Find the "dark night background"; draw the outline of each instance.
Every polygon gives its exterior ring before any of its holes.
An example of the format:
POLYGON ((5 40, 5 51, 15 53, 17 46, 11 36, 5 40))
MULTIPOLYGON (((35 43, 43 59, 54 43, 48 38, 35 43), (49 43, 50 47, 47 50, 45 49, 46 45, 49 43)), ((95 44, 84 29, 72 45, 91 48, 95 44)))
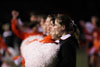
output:
POLYGON ((42 0, 38 1, 40 0, 36 1, 38 0, 33 1, 35 0, 31 1, 6 1, 0 2, 0 27, 3 23, 10 22, 11 18, 11 12, 14 8, 15 9, 19 11, 22 18, 22 19, 26 19, 27 18, 30 11, 38 11, 38 12, 50 14, 51 13, 66 13, 70 16, 78 23, 79 20, 82 19, 88 21, 89 21, 92 15, 95 15, 99 17, 100 15, 99 11, 100 7, 99 8, 100 4, 99 1, 93 0, 81 0, 77 1, 79 0, 70 1, 72 0, 68 1, 69 0, 63 1, 55 1, 57 0, 53 1, 49 0, 49 1, 42 0))
MULTIPOLYGON (((11 11, 15 9, 15 10, 19 11, 21 20, 24 22, 28 20, 29 20, 29 14, 32 10, 33 11, 46 14, 59 13, 65 13, 69 15, 75 22, 78 26, 80 30, 81 34, 82 32, 81 38, 83 39, 81 39, 83 44, 82 45, 80 43, 80 46, 82 46, 83 49, 79 49, 77 55, 77 64, 76 62, 77 67, 88 67, 88 59, 87 55, 88 57, 87 50, 88 45, 87 42, 89 42, 85 40, 85 36, 83 31, 82 30, 81 26, 79 24, 79 20, 91 21, 90 20, 92 15, 93 16, 97 16, 99 19, 99 24, 100 22, 100 2, 97 0, 64 0, 66 1, 60 0, 39 0, 41 1, 37 0, 30 0, 32 1, 26 0, 23 1, 19 0, 21 1, 16 0, 18 1, 12 0, 14 1, 6 0, 1 1, 3 0, 1 0, 0 3, 0 34, 1 36, 3 32, 2 27, 2 25, 9 22, 10 25, 11 21, 10 23, 12 17, 11 15, 11 11)), ((21 40, 17 38, 16 38, 15 34, 13 40, 8 39, 8 41, 9 43, 13 41, 16 43, 14 43, 16 46, 17 41, 20 46, 19 42, 21 40)), ((15 67, 14 65, 13 67, 15 67)))

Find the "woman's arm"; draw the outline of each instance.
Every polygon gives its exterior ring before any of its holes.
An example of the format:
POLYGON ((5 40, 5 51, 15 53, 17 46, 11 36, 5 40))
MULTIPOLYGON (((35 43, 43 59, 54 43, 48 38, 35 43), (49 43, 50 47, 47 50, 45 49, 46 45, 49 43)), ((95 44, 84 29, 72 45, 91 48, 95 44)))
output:
POLYGON ((23 40, 25 36, 25 34, 28 34, 17 29, 17 21, 19 20, 15 19, 12 19, 11 22, 11 26, 12 30, 14 33, 15 35, 16 33, 16 37, 17 36, 21 39, 23 40))

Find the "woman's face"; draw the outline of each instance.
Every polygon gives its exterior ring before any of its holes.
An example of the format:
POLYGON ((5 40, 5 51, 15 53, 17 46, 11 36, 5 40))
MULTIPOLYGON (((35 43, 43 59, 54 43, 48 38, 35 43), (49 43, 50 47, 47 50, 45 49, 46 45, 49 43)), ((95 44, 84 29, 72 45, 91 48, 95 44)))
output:
POLYGON ((33 14, 31 17, 30 15, 30 20, 31 22, 36 21, 37 21, 37 19, 33 14))
POLYGON ((50 34, 52 37, 52 39, 59 39, 62 35, 63 32, 61 32, 65 29, 63 25, 62 27, 60 24, 61 20, 57 19, 55 19, 55 24, 52 26, 50 34))
POLYGON ((18 17, 19 13, 18 11, 14 10, 12 12, 12 16, 14 17, 18 17))
POLYGON ((48 33, 46 34, 50 35, 50 31, 52 27, 52 22, 51 17, 46 17, 48 18, 44 21, 43 19, 40 23, 40 24, 43 29, 43 33, 48 33))
POLYGON ((53 25, 52 22, 53 22, 51 17, 47 17, 45 24, 46 27, 46 31, 49 36, 50 34, 50 32, 53 25))

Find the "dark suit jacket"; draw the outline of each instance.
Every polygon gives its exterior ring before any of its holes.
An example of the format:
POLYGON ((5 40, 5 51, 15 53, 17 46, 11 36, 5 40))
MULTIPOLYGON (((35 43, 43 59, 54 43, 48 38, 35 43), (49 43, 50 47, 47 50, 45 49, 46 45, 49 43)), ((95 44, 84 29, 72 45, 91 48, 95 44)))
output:
POLYGON ((78 47, 78 43, 76 39, 75 38, 71 36, 70 38, 69 36, 69 38, 65 40, 61 40, 60 43, 61 46, 59 51, 58 54, 58 61, 59 59, 57 66, 58 67, 76 67, 76 48, 78 47))

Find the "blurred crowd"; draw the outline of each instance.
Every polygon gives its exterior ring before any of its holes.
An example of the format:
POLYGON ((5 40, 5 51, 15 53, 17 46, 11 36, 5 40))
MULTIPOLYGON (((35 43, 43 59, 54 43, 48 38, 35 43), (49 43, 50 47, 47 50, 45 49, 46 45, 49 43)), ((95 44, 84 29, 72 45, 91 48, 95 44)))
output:
POLYGON ((81 20, 79 21, 81 28, 80 33, 81 31, 80 35, 81 33, 80 40, 80 46, 85 48, 88 56, 88 61, 89 67, 100 67, 100 40, 99 42, 100 38, 100 35, 99 37, 100 31, 100 25, 99 18, 97 16, 93 16, 89 19, 92 21, 87 21, 81 20))
MULTIPOLYGON (((21 56, 20 50, 20 46, 22 41, 23 40, 29 36, 34 34, 31 33, 34 32, 40 32, 37 34, 41 34, 42 31, 43 33, 43 29, 41 29, 45 27, 42 27, 43 21, 45 21, 45 20, 47 16, 46 14, 42 14, 34 12, 29 13, 30 15, 29 19, 31 20, 27 21, 22 21, 19 15, 20 13, 18 11, 14 10, 11 12, 12 17, 11 22, 6 23, 5 22, 2 26, 3 33, 0 34, 0 65, 1 65, 0 67, 12 67, 12 65, 19 66, 17 65, 21 65, 21 63, 23 63, 21 56), (17 22, 17 23, 14 22, 18 21, 17 22), (14 64, 9 64, 12 63, 14 64)), ((86 50, 88 59, 88 66, 91 67, 100 67, 100 35, 99 37, 100 31, 100 25, 99 18, 97 16, 93 16, 89 19, 91 19, 91 21, 80 20, 78 24, 79 24, 80 34, 80 49, 84 49, 83 48, 86 50)), ((73 22, 75 22, 74 19, 73 22)), ((46 34, 45 32, 44 34, 46 34)))

